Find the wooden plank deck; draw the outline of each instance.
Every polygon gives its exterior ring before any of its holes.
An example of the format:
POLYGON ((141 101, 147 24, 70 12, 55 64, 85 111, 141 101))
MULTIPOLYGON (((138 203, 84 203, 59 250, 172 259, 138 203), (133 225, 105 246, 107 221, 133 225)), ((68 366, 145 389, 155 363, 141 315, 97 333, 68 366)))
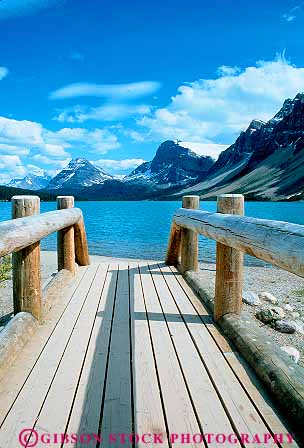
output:
POLYGON ((61 447, 82 446, 108 447, 113 446, 134 446, 127 437, 121 440, 119 434, 156 434, 154 443, 147 444, 149 437, 139 441, 135 446, 213 447, 227 446, 250 447, 299 446, 294 442, 290 444, 286 435, 289 430, 252 372, 221 333, 202 304, 177 271, 160 263, 136 262, 128 263, 95 264, 78 270, 74 282, 64 300, 54 306, 47 321, 26 345, 0 384, 0 448, 14 448, 21 446, 18 440, 19 433, 26 427, 32 435, 27 446, 33 446, 37 434, 51 434, 49 444, 40 440, 35 446, 61 447), (270 440, 266 443, 264 438, 275 434, 284 434, 283 442, 270 440), (71 439, 71 434, 86 435, 80 442, 71 439), (70 438, 63 439, 61 434, 67 434, 70 438))

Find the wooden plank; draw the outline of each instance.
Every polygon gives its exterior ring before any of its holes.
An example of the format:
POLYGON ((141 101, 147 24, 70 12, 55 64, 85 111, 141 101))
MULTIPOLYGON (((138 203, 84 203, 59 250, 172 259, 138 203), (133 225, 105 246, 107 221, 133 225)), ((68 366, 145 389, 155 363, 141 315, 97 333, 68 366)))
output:
POLYGON ((38 215, 6 221, 0 222, 0 257, 20 250, 39 241, 52 233, 73 225, 83 218, 82 211, 76 207, 72 209, 60 210, 48 212, 38 215))
POLYGON ((82 268, 77 271, 73 285, 63 289, 60 302, 58 300, 48 315, 48 319, 39 329, 35 334, 35 337, 29 340, 12 365, 9 369, 6 376, 0 381, 0 425, 2 424, 5 417, 14 402, 36 363, 42 353, 45 346, 65 311, 69 305, 70 301, 74 300, 76 291, 88 268, 82 268))
POLYGON ((195 231, 216 241, 244 252, 298 275, 304 277, 304 226, 286 222, 276 221, 216 213, 212 213, 199 210, 189 210, 181 208, 175 212, 174 221, 179 226, 195 231))
MULTIPOLYGON (((146 264, 141 264, 140 269, 141 279, 152 339, 163 400, 168 428, 170 434, 179 434, 183 433, 196 434, 201 432, 193 408, 184 380, 174 348, 168 329, 155 289, 149 269, 146 264)), ((185 445, 180 441, 176 441, 174 447, 184 447, 185 445)), ((192 447, 197 446, 193 443, 186 445, 192 447)))
MULTIPOLYGON (((132 350, 133 393, 134 413, 134 432, 138 434, 162 434, 163 446, 168 448, 165 420, 163 412, 152 347, 144 301, 139 270, 137 264, 133 263, 129 265, 130 295, 131 330, 132 350)), ((141 441, 136 446, 143 447, 147 445, 141 441)))
MULTIPOLYGON (((269 430, 243 389, 207 329, 202 322, 193 322, 192 314, 196 311, 200 314, 201 304, 193 292, 190 301, 187 296, 181 285, 186 282, 183 280, 177 281, 176 277, 168 267, 164 265, 161 268, 168 285, 179 309, 182 314, 203 361, 217 391, 238 434, 249 434, 253 438, 256 433, 262 436, 270 431, 269 430)), ((268 446, 278 446, 269 440, 268 446)), ((245 446, 252 446, 252 444, 245 444, 245 446)))
MULTIPOLYGON (((102 401, 104 389, 108 354, 111 328, 112 324, 118 269, 117 265, 111 265, 107 275, 93 329, 88 351, 86 356, 70 418, 67 429, 67 433, 71 434, 75 433, 80 434, 84 433, 89 434, 98 434, 101 414, 102 401)), ((77 446, 70 442, 65 446, 77 446)))
MULTIPOLYGON (((273 433, 280 434, 284 434, 288 433, 288 430, 284 423, 284 420, 278 417, 276 410, 270 398, 264 390, 264 388, 255 375, 253 371, 242 359, 237 353, 225 353, 224 355, 230 366, 250 397, 255 406, 273 433)), ((286 441, 280 444, 283 448, 296 447, 300 446, 294 441, 290 443, 286 441)))
POLYGON ((109 441, 111 433, 117 433, 132 434, 132 410, 131 387, 130 337, 129 306, 129 295, 128 264, 120 263, 119 267, 117 287, 114 314, 110 347, 108 368, 106 382, 105 396, 101 426, 101 432, 102 440, 109 441))
MULTIPOLYGON (((229 420, 210 378, 202 362, 187 328, 173 299, 170 291, 158 267, 150 267, 155 286, 162 305, 163 310, 168 323, 169 329, 185 378, 193 402, 204 434, 215 434, 220 433, 228 435, 234 432, 229 420)), ((203 325, 194 309, 187 314, 188 321, 197 326, 203 325)), ((211 439, 207 446, 218 447, 222 447, 222 443, 217 443, 211 439)), ((175 282, 174 275, 169 268, 163 270, 169 278, 171 274, 173 282, 175 282)), ((176 288, 174 291, 176 301, 176 295, 181 293, 176 288)), ((237 442, 234 446, 241 446, 237 442)), ((171 287, 172 281, 168 281, 171 287)))
POLYGON ((77 386, 86 354, 94 322, 98 308, 108 268, 107 264, 100 264, 98 268, 85 302, 64 353, 55 376, 37 420, 35 427, 44 429, 44 431, 51 434, 56 433, 64 433, 67 425, 69 416, 77 386), (56 412, 52 411, 56 408, 56 412))
MULTIPOLYGON (((234 346, 229 340, 223 333, 221 329, 215 325, 212 316, 208 311, 204 304, 200 301, 200 309, 199 314, 201 317, 209 332, 213 337, 217 344, 220 348, 222 352, 232 352, 236 350, 234 346)), ((175 267, 170 267, 171 271, 173 272, 177 279, 181 284, 184 290, 188 296, 192 296, 194 293, 192 289, 184 279, 182 275, 175 267)))
MULTIPOLYGON (((47 394, 72 331, 78 318, 97 270, 97 265, 89 267, 75 295, 61 318, 52 335, 45 346, 43 351, 11 409, 5 420, 1 427, 0 436, 0 447, 15 448, 18 439, 18 435, 23 428, 32 428, 38 415, 44 400, 47 394)), ((22 370, 22 364, 18 366, 22 370)))

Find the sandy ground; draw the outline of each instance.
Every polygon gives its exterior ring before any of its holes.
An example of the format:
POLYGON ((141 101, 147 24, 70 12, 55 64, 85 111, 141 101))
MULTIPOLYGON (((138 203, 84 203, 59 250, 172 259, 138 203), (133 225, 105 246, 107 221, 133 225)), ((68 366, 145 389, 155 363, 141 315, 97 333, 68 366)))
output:
MULTIPOLYGON (((278 302, 277 306, 284 307, 288 302, 293 308, 293 312, 297 312, 300 316, 296 319, 292 317, 291 313, 286 312, 286 319, 304 322, 304 297, 299 296, 299 291, 304 291, 304 280, 297 276, 282 270, 272 267, 257 267, 247 266, 244 270, 244 290, 254 292, 258 294, 264 291, 271 293, 277 298, 278 302)), ((298 332, 291 334, 284 334, 277 331, 259 321, 255 318, 255 314, 259 307, 255 307, 244 304, 244 309, 250 313, 252 317, 265 332, 275 341, 281 346, 286 345, 292 346, 298 349, 302 353, 298 364, 304 366, 304 335, 298 332)), ((5 321, 1 321, 1 317, 9 315, 13 311, 12 292, 12 282, 9 280, 0 285, 0 327, 4 325, 5 321)), ((43 285, 44 286, 50 281, 52 277, 57 271, 57 256, 56 252, 42 252, 42 257, 41 270, 43 285)), ((215 266, 211 264, 202 264, 200 274, 204 286, 212 295, 214 290, 215 270, 215 266)), ((106 257, 96 256, 91 256, 91 262, 109 261, 110 259, 106 257)), ((263 307, 273 306, 263 302, 263 307)))

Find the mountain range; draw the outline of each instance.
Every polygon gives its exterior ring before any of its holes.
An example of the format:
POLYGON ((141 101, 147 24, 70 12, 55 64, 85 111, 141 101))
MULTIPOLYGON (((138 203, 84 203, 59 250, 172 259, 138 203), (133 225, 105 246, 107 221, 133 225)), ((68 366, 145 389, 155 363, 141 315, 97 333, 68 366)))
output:
POLYGON ((51 179, 43 172, 37 175, 32 174, 22 179, 14 179, 7 185, 15 187, 46 191, 52 194, 74 194, 88 200, 176 199, 185 194, 199 194, 202 199, 210 199, 224 193, 243 193, 248 199, 265 200, 291 200, 304 199, 304 93, 300 93, 293 99, 287 99, 278 113, 268 122, 253 120, 247 129, 243 131, 234 143, 221 153, 217 161, 208 156, 202 156, 174 141, 165 141, 159 147, 153 160, 143 163, 122 179, 106 173, 101 167, 95 166, 83 157, 71 160, 67 167, 51 179))

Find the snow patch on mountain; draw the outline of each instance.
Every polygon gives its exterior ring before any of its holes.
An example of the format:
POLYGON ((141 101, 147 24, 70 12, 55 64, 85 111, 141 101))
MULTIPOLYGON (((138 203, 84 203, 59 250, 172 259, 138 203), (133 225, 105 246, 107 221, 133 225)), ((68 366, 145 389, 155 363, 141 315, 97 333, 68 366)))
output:
POLYGON ((51 178, 47 173, 42 170, 38 170, 36 174, 30 174, 23 178, 15 178, 10 181, 7 185, 10 187, 20 188, 32 190, 34 191, 46 188, 51 180, 51 178))
POLYGON ((226 144, 203 143, 196 142, 182 141, 176 141, 177 144, 182 147, 187 148, 194 152, 198 155, 203 156, 209 156, 216 160, 221 152, 227 149, 230 145, 226 144))
POLYGON ((71 160, 67 166, 53 178, 49 185, 49 189, 59 189, 63 188, 78 189, 83 187, 87 187, 98 184, 103 184, 107 180, 113 179, 113 176, 107 173, 101 168, 97 167, 90 163, 87 159, 81 158, 77 158, 71 160))

